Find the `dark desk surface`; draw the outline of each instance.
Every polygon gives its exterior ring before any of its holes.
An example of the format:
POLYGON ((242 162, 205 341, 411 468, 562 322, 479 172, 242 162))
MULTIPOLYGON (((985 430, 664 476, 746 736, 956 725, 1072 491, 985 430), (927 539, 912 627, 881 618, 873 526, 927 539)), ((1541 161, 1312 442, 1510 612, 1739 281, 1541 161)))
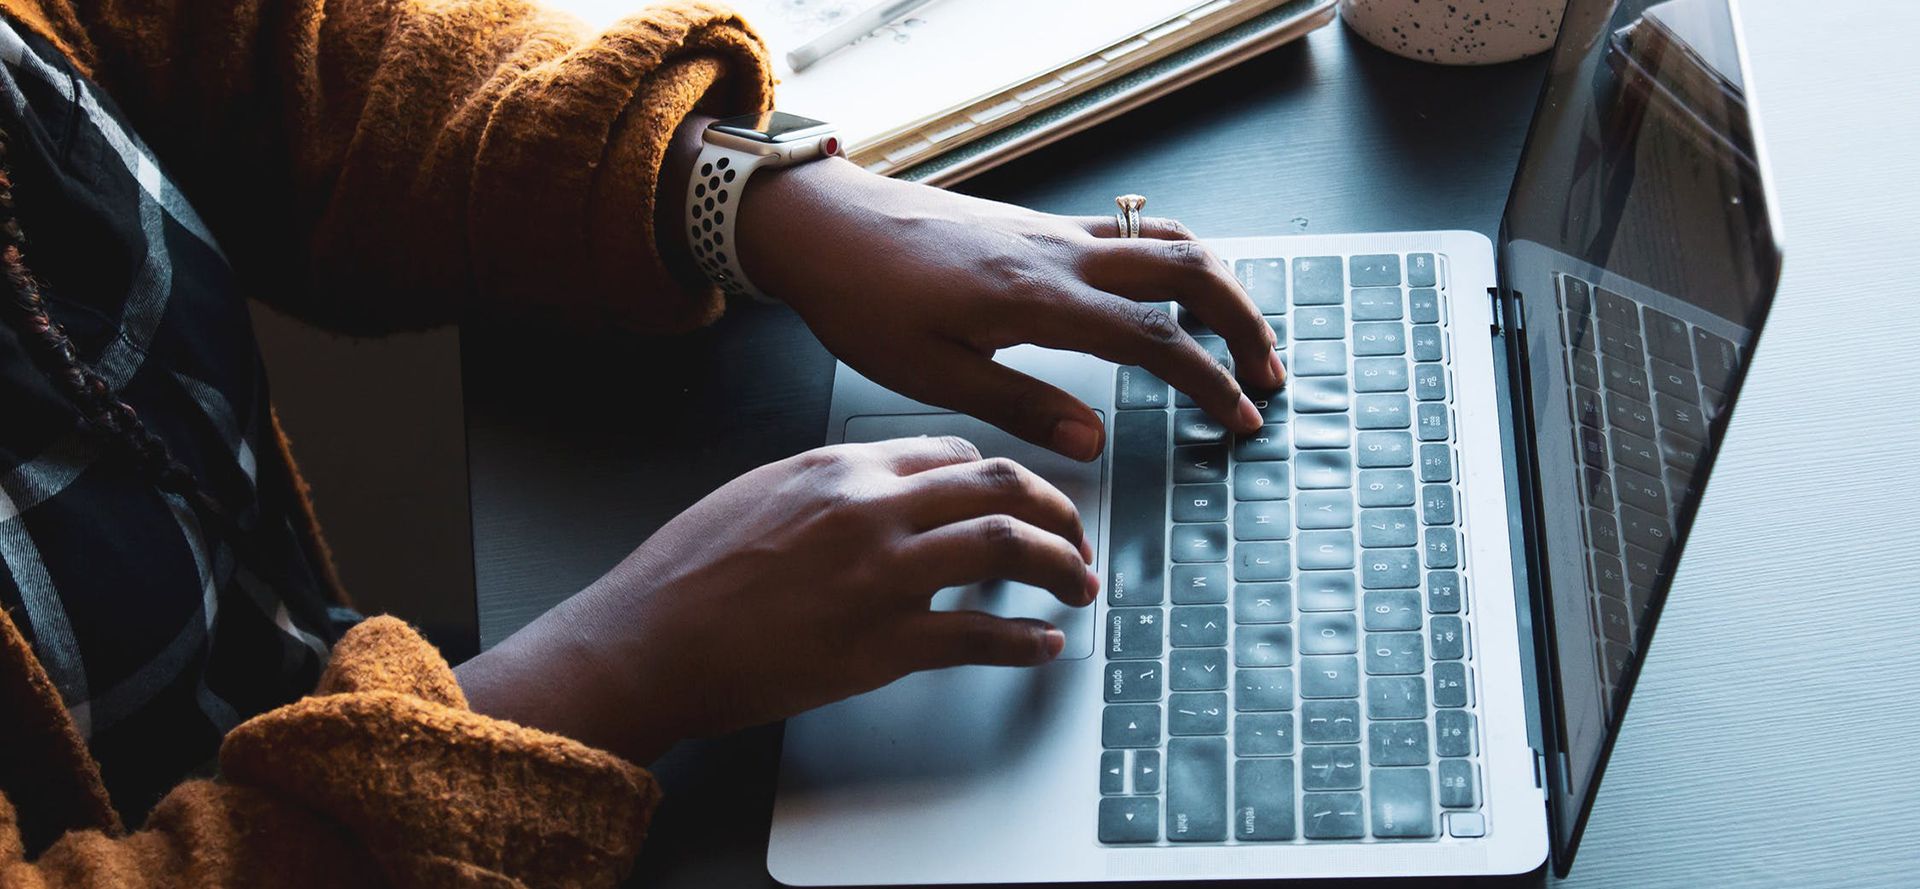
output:
MULTIPOLYGON (((1910 300, 1871 286, 1897 265, 1911 282, 1920 113, 1910 109, 1919 66, 1900 41, 1920 17, 1894 1, 1874 10, 1906 17, 1905 31, 1863 12, 1808 34, 1790 4, 1750 4, 1748 30, 1787 221, 1787 278, 1770 324, 1571 883, 1591 885, 1797 885, 1894 882, 1920 868, 1920 769, 1912 761, 1920 651, 1899 616, 1911 615, 1920 562, 1912 503, 1920 499, 1900 422, 1920 384, 1910 346, 1920 338, 1910 300), (1834 348, 1830 315, 1847 303, 1887 319, 1834 348), (1878 266, 1827 259, 1820 240, 1877 250, 1878 266), (1806 442, 1821 441, 1823 459, 1809 468, 1806 442), (1801 405, 1820 399, 1826 414, 1810 418, 1801 405)), ((480 641, 489 646, 609 568, 656 527, 735 474, 821 443, 833 362, 789 312, 745 306, 711 329, 674 340, 579 349, 478 330, 463 333, 480 641)), ((1420 65, 1377 52, 1337 26, 963 185, 964 190, 1060 213, 1104 213, 1115 193, 1137 191, 1205 236, 1462 228, 1494 233, 1544 63, 1461 70, 1420 65)), ((683 746, 656 766, 668 791, 635 881, 648 886, 760 886, 779 735, 770 729, 683 746)))

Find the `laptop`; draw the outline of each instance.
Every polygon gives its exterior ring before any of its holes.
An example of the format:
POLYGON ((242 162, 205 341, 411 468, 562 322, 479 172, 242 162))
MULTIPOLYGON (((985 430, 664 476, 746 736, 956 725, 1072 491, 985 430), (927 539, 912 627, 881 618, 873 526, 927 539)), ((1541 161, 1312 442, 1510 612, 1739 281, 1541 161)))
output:
MULTIPOLYGON (((941 591, 933 605, 1048 619, 1068 637, 1059 660, 1037 669, 961 668, 921 674, 787 722, 767 860, 771 876, 791 886, 1489 875, 1568 869, 1773 294, 1782 258, 1730 0, 1570 1, 1496 242, 1465 230, 1209 240, 1278 333, 1290 383, 1259 402, 1268 424, 1255 435, 1235 438, 1150 374, 1089 357, 1023 346, 999 357, 1086 400, 1109 426, 1107 453, 1083 465, 1021 442, 978 421, 911 401, 839 367, 829 416, 831 442, 958 433, 1047 477, 1080 506, 1105 584, 1096 606, 1071 610, 1035 588, 1000 583, 941 591)), ((1225 360, 1218 338, 1184 315, 1181 324, 1225 360)))

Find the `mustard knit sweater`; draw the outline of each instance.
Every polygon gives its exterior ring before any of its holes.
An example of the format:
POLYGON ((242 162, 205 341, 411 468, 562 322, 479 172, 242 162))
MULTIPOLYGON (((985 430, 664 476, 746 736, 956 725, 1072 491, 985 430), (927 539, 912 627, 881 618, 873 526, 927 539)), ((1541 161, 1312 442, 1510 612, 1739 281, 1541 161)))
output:
MULTIPOLYGON (((517 0, 0 0, 0 11, 51 40, 112 94, 221 238, 250 294, 330 329, 368 334, 417 328, 477 315, 523 317, 576 329, 682 330, 711 320, 722 308, 716 294, 676 288, 656 251, 652 225, 657 175, 673 130, 696 105, 720 113, 770 107, 771 72, 758 37, 728 9, 700 2, 666 2, 593 37, 570 20, 517 0)), ((234 728, 219 751, 220 779, 183 783, 131 834, 117 821, 94 764, 47 676, 11 619, 0 612, 0 888, 54 886, 563 886, 612 885, 629 870, 659 791, 644 769, 574 741, 473 714, 439 653, 398 620, 372 619, 345 636, 313 695, 234 728)))

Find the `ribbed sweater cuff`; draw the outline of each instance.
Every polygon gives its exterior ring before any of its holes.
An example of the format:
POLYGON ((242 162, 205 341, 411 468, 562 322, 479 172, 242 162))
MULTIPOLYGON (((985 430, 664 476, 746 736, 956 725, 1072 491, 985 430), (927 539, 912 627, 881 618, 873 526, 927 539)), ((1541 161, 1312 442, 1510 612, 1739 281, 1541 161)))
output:
POLYGON ((338 645, 320 694, 256 717, 231 732, 221 750, 222 778, 231 783, 266 788, 330 817, 365 842, 389 877, 400 884, 472 883, 484 874, 535 884, 612 884, 627 874, 660 793, 649 773, 611 754, 554 735, 486 717, 468 711, 446 664, 422 638, 392 618, 376 618, 355 629, 338 645))

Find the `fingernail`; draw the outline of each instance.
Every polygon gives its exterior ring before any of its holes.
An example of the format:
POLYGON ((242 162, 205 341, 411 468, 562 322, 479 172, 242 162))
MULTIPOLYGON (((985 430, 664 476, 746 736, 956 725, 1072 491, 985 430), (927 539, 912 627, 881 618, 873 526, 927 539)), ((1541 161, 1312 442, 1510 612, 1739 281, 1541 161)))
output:
POLYGON ((1050 627, 1043 634, 1043 648, 1048 659, 1056 658, 1064 648, 1064 635, 1062 631, 1056 628, 1050 627))
POLYGON ((1280 355, 1277 351, 1270 354, 1270 375, 1276 386, 1284 385, 1286 378, 1286 371, 1280 355))
POLYGON ((1082 604, 1090 604, 1097 598, 1100 587, 1100 580, 1097 574, 1090 569, 1086 572, 1085 595, 1082 604))
POLYGON ((1079 550, 1084 562, 1091 564, 1094 559, 1094 552, 1089 539, 1083 533, 1080 539, 1079 546, 1079 550))
POLYGON ((1263 425, 1263 421, 1258 410, 1247 396, 1243 393, 1239 398, 1238 418, 1245 430, 1250 431, 1258 429, 1263 425))
POLYGON ((1076 419, 1062 419, 1055 424, 1052 434, 1052 443, 1055 450, 1083 461, 1090 461, 1099 455, 1102 443, 1102 431, 1098 426, 1076 419))

